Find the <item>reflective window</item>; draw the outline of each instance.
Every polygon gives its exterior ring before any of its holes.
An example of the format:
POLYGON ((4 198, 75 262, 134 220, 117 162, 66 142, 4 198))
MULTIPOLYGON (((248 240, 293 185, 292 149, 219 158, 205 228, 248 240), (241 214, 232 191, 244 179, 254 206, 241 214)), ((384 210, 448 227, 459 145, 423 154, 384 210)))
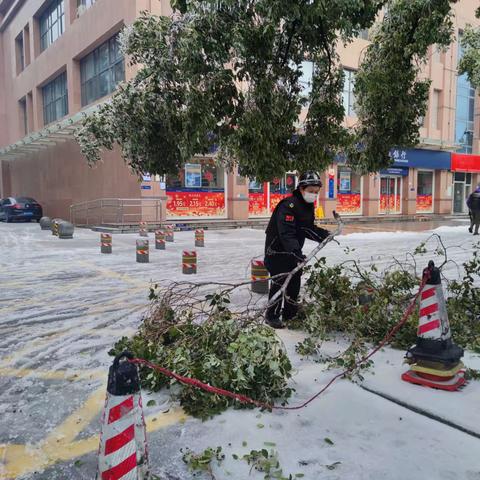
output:
POLYGON ((353 93, 355 80, 355 71, 351 70, 344 69, 344 83, 342 95, 342 101, 346 116, 356 116, 355 111, 355 98, 353 93))
MULTIPOLYGON (((461 145, 461 149, 457 150, 460 153, 472 153, 473 140, 474 122, 475 94, 475 90, 467 79, 467 75, 463 74, 457 78, 456 109, 455 138, 455 143, 461 145)), ((463 56, 463 50, 460 43, 462 32, 459 32, 458 59, 463 56)))
POLYGON ((82 106, 88 105, 94 101, 105 96, 114 91, 119 82, 124 81, 125 77, 124 59, 118 44, 118 34, 117 34, 82 59, 80 63, 81 77, 82 106))
POLYGON ((44 124, 46 125, 68 114, 68 101, 67 82, 66 73, 64 72, 42 88, 43 102, 44 124))
POLYGON ((39 19, 40 29, 40 39, 41 51, 45 50, 51 44, 64 33, 65 29, 64 0, 54 0, 47 8, 46 10, 39 19))
POLYGON ((313 66, 313 62, 308 61, 304 61, 301 65, 301 75, 299 81, 301 88, 301 94, 304 96, 309 96, 312 90, 313 66))

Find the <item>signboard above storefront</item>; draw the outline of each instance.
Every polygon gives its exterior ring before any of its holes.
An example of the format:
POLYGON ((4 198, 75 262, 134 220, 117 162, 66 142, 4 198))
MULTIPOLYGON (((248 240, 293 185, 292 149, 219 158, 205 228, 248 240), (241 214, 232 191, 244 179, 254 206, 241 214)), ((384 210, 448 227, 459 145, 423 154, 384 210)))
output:
POLYGON ((380 171, 381 176, 382 175, 387 175, 404 176, 408 176, 409 170, 408 168, 404 167, 391 167, 380 171))
POLYGON ((393 167, 423 168, 441 170, 450 170, 451 164, 451 156, 450 152, 437 151, 433 150, 415 149, 403 149, 395 148, 390 151, 390 155, 394 162, 393 167))
MULTIPOLYGON (((397 168, 401 167, 410 168, 421 168, 439 170, 450 170, 451 164, 451 153, 442 151, 419 149, 409 149, 395 148, 390 150, 390 156, 394 162, 392 167, 397 168)), ((337 164, 342 165, 347 163, 347 157, 343 154, 337 154, 334 159, 337 164)), ((395 173, 398 175, 405 175, 405 173, 395 173)))
POLYGON ((455 172, 480 173, 480 155, 464 154, 452 153, 451 158, 451 171, 455 172))

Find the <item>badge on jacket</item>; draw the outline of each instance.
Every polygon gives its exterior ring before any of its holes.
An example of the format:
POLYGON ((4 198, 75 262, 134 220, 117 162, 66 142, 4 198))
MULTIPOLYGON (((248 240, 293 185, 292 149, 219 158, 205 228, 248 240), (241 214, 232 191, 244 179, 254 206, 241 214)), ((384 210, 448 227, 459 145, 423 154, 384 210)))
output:
POLYGON ((294 216, 292 215, 286 215, 285 218, 286 221, 289 222, 293 222, 294 220, 294 216))

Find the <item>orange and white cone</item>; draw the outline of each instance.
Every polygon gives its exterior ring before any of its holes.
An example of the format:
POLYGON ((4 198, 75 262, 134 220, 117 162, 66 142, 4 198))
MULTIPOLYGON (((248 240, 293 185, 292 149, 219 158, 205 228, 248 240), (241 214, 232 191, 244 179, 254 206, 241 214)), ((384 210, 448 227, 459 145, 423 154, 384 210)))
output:
POLYGON ((96 480, 147 480, 149 476, 148 458, 145 423, 143 413, 139 378, 137 367, 127 360, 134 357, 129 353, 125 352, 116 357, 109 371, 106 402, 103 416, 98 459, 98 468, 96 480))
POLYGON ((409 349, 406 356, 406 362, 411 365, 410 370, 402 375, 403 380, 413 383, 439 389, 453 391, 465 384, 463 364, 460 360, 463 355, 463 349, 453 343, 443 290, 441 283, 440 271, 431 260, 424 274, 428 270, 429 279, 421 292, 421 296, 419 316, 419 325, 417 333, 417 344, 409 349))

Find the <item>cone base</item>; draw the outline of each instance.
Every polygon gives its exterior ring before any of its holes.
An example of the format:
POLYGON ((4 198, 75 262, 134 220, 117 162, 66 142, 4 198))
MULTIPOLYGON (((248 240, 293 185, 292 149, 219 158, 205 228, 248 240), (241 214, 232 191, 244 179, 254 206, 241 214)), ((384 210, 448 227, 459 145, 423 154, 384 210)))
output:
POLYGON ((464 364, 460 361, 456 366, 449 368, 440 364, 436 364, 419 362, 411 365, 410 369, 425 378, 428 378, 428 375, 439 378, 445 380, 449 378, 453 378, 457 374, 464 368, 464 364))
POLYGON ((461 371, 453 376, 453 377, 447 380, 442 381, 423 378, 414 371, 410 370, 402 374, 401 378, 405 381, 414 384, 447 391, 456 391, 464 385, 465 385, 466 381, 463 375, 463 371, 461 371))

